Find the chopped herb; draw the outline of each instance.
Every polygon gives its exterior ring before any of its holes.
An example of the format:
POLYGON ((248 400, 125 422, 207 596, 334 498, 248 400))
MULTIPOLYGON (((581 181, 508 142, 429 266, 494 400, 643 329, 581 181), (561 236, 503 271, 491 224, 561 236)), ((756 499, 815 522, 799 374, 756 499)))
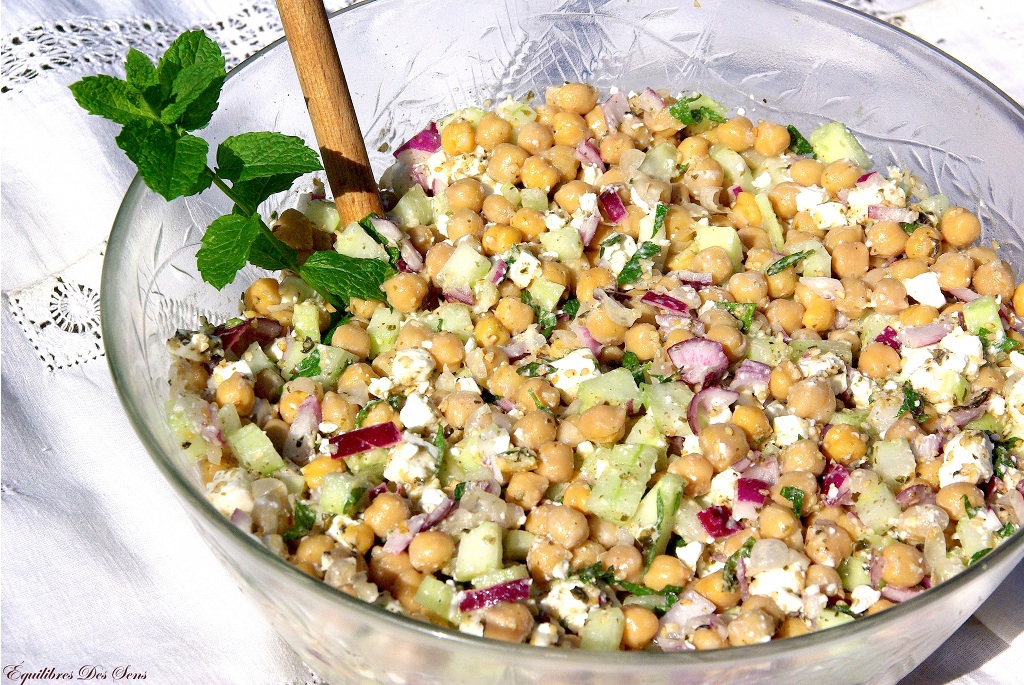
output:
POLYGON ((397 268, 401 254, 399 248, 391 244, 373 225, 372 219, 380 219, 376 214, 372 213, 359 220, 359 224, 372 239, 383 247, 389 256, 389 261, 393 267, 397 268))
POLYGON ((974 519, 978 512, 984 508, 983 504, 975 507, 971 505, 967 495, 966 494, 962 496, 962 500, 964 507, 964 509, 969 519, 974 519))
POLYGON ((553 415, 553 411, 542 402, 539 398, 534 390, 530 388, 529 393, 530 396, 533 400, 535 405, 535 409, 539 411, 543 411, 553 415))
POLYGON ((799 131, 794 125, 788 125, 787 128, 791 138, 791 142, 788 150, 793 153, 801 155, 814 154, 813 148, 809 142, 799 131))
POLYGON ((285 540, 290 541, 301 539, 309 533, 316 521, 316 512, 310 507, 301 502, 295 502, 293 524, 282 536, 285 540))
POLYGON ((459 482, 455 487, 453 493, 453 499, 456 501, 460 501, 464 494, 468 483, 465 482, 459 482))
MULTIPOLYGON (((665 511, 665 506, 660 489, 656 499, 656 521, 654 529, 655 533, 655 539, 660 532, 664 521, 665 511)), ((645 572, 649 569, 656 554, 656 545, 652 543, 645 553, 645 572)))
POLYGON ((805 492, 798 488, 790 486, 786 486, 781 489, 780 493, 782 497, 790 501, 793 506, 794 512, 798 518, 802 518, 805 496, 805 492))
POLYGON ((371 400, 357 412, 355 419, 355 428, 361 428, 370 411, 380 403, 385 402, 391 406, 396 412, 400 407, 404 396, 398 395, 394 395, 384 399, 375 399, 371 400))
POLYGON ((621 365, 633 374, 634 379, 638 385, 644 382, 644 371, 650 366, 650 362, 645 363, 641 363, 638 357, 635 353, 626 351, 621 359, 621 365))
POLYGON ((753 303, 719 302, 716 304, 727 311, 742 324, 742 330, 744 333, 748 332, 753 320, 753 317, 757 306, 753 303))
POLYGON ((996 534, 1001 538, 1008 538, 1014 533, 1016 529, 1013 523, 1007 522, 996 534))
POLYGON ((355 512, 359 503, 366 491, 366 487, 359 486, 352 489, 348 498, 343 506, 343 513, 346 515, 353 515, 355 512))
POLYGON ((1022 442, 1021 438, 1012 437, 1002 441, 996 433, 988 432, 987 434, 993 444, 992 456, 995 475, 1000 478, 1004 477, 1008 469, 1016 469, 1016 463, 1011 457, 1010 451, 1016 449, 1018 443, 1022 442))
POLYGON ((438 425, 433 441, 433 445, 438 451, 438 455, 436 460, 439 465, 443 463, 447 456, 448 452, 448 445, 444 435, 444 431, 442 426, 438 425))
POLYGON ((660 253, 661 247, 652 242, 643 242, 623 267, 617 278, 617 285, 622 286, 636 281, 642 276, 642 267, 641 260, 652 258, 660 253))
POLYGON ((686 173, 689 167, 689 163, 685 163, 677 166, 676 176, 678 176, 686 173))
POLYGON ((694 102, 704 97, 700 94, 680 100, 669 106, 669 112, 676 120, 685 125, 690 125, 697 124, 706 119, 718 123, 725 123, 727 120, 711 107, 703 106, 691 109, 689 105, 694 102))
POLYGON ((522 302, 528 305, 534 310, 536 320, 541 330, 542 335, 546 338, 549 337, 557 325, 557 316, 552 312, 548 311, 541 306, 534 302, 532 295, 528 290, 522 290, 520 298, 522 302))
POLYGON ((671 382, 675 380, 676 375, 674 372, 673 374, 663 375, 651 374, 652 379, 656 380, 659 383, 664 383, 671 382))
POLYGON ((856 616, 853 612, 850 606, 844 602, 837 602, 833 607, 836 611, 850 616, 856 618, 856 616))
POLYGON ((913 389, 909 382, 905 382, 903 387, 904 395, 904 400, 897 414, 897 418, 909 412, 918 423, 923 423, 928 420, 928 416, 924 409, 924 403, 921 395, 913 389))
POLYGON ((737 566, 740 558, 749 558, 751 550, 755 542, 754 537, 749 537, 744 542, 742 546, 727 559, 723 571, 723 584, 725 591, 729 592, 734 591, 738 586, 737 566))
POLYGON ((998 343, 991 342, 990 337, 994 333, 987 328, 981 328, 976 332, 984 350, 988 353, 1003 354, 1007 354, 1019 348, 1021 344, 1004 334, 1002 340, 998 343))
POLYGON ((533 378, 545 375, 553 369, 546 361, 536 361, 522 365, 517 368, 517 374, 533 378))
POLYGON ((443 329, 443 319, 439 318, 436 325, 436 332, 440 333, 443 329))
POLYGON ((987 555, 988 553, 992 551, 992 548, 985 548, 973 554, 968 563, 968 567, 973 565, 987 555))
POLYGON ((796 264, 800 261, 814 254, 814 250, 806 250, 797 252, 781 258, 770 265, 765 272, 767 276, 773 276, 779 274, 784 270, 796 264))
POLYGON ((655 210, 654 225, 653 223, 652 237, 657 236, 664 228, 664 223, 668 210, 668 206, 662 203, 658 203, 655 210))
POLYGON ((915 223, 900 222, 901 227, 907 235, 912 235, 917 229, 921 227, 921 224, 914 222, 915 223))
POLYGON ((319 349, 313 349, 313 351, 301 360, 294 369, 292 374, 293 378, 304 377, 315 377, 321 374, 321 370, 320 361, 321 361, 319 349))
POLYGON ((580 303, 578 299, 573 298, 566 301, 562 307, 562 312, 569 316, 570 320, 574 320, 578 313, 580 307, 580 303))
POLYGON ((608 584, 612 584, 616 582, 614 570, 610 568, 605 568, 601 562, 596 562, 579 570, 576 575, 582 582, 591 583, 602 582, 608 584))
POLYGON ((601 242, 600 245, 599 257, 603 258, 605 254, 606 249, 622 242, 623 235, 618 233, 613 233, 613 234, 601 242))

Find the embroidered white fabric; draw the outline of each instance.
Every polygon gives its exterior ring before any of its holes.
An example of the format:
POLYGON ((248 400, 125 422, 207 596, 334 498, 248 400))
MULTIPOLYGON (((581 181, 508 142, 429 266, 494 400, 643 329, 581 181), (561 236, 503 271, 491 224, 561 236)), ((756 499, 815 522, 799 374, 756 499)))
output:
MULTIPOLYGON (((5 3, 0 42, 0 90, 5 116, 1 266, 4 313, 2 321, 2 436, 6 443, 0 499, 6 526, 0 545, 4 570, 1 666, 18 665, 22 673, 49 668, 76 673, 92 665, 108 674, 121 665, 158 683, 281 683, 323 685, 269 629, 191 527, 171 492, 138 443, 118 402, 103 357, 99 328, 99 279, 105 239, 133 167, 111 143, 113 127, 79 111, 65 87, 84 73, 117 72, 129 45, 151 54, 162 52, 180 31, 202 27, 221 44, 231 67, 282 35, 273 0, 183 0, 175 4, 143 0, 14 0, 5 3)), ((1013 71, 1005 50, 1020 51, 1024 40, 1024 3, 988 3, 984 11, 952 0, 847 0, 846 4, 875 14, 933 41, 985 74, 1015 97, 1024 97, 1024 74, 1013 71)), ((959 685, 1021 682, 1012 655, 1024 646, 1019 623, 1024 611, 1022 567, 945 647, 902 682, 908 684, 954 682, 959 685)), ((351 4, 352 0, 333 0, 329 10, 351 4)))

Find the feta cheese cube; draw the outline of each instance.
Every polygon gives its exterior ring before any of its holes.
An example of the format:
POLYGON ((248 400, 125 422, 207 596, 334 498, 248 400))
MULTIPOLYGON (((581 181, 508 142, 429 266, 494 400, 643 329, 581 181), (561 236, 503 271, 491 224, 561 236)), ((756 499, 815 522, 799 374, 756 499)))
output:
POLYGON ((437 422, 438 416, 426 398, 421 393, 413 393, 408 396, 404 405, 400 413, 400 418, 405 427, 410 430, 417 430, 434 426, 437 422))
POLYGON ((993 476, 993 465, 991 457, 992 445, 986 434, 980 431, 966 429, 943 446, 943 463, 939 470, 940 488, 958 482, 977 484, 987 482, 993 476))
POLYGON ((225 516, 230 517, 236 509, 249 513, 253 510, 254 500, 250 488, 253 478, 244 468, 236 467, 217 471, 206 487, 207 491, 207 498, 215 508, 225 516))
POLYGON ((426 350, 418 348, 401 349, 396 353, 392 363, 392 379, 396 385, 411 385, 422 382, 429 381, 431 375, 435 368, 435 362, 433 356, 426 350))
POLYGON ((508 268, 507 277, 515 283, 519 288, 524 289, 528 287, 536 277, 540 275, 541 271, 541 265, 540 261, 526 250, 518 250, 511 263, 508 268))
POLYGON ((793 415, 784 415, 778 417, 773 420, 774 439, 775 444, 780 448, 789 446, 801 440, 812 437, 812 429, 809 421, 793 415))
POLYGON ((737 483, 740 477, 740 473, 731 468, 728 468, 715 476, 711 482, 710 490, 707 496, 708 500, 714 505, 723 506, 731 506, 736 495, 737 489, 737 483))
POLYGON ((585 381, 600 375, 598 363, 592 352, 586 348, 581 348, 570 352, 561 358, 548 363, 555 370, 548 374, 546 378, 552 385, 560 390, 564 398, 570 403, 575 400, 580 385, 585 381))
POLYGON ((850 608, 853 613, 860 614, 864 612, 878 601, 881 597, 880 591, 874 589, 867 585, 859 585, 854 587, 851 593, 852 602, 850 608))
POLYGON ((946 299, 941 290, 938 279, 938 274, 933 272, 926 272, 914 277, 902 280, 908 295, 919 303, 940 309, 944 308, 946 304, 946 299))

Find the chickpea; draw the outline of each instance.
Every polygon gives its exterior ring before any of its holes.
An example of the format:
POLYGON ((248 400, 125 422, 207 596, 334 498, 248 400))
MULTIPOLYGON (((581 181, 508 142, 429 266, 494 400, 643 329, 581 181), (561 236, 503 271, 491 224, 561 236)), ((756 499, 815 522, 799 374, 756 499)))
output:
POLYGON ((462 208, 455 212, 447 224, 447 233, 448 237, 452 242, 456 242, 460 239, 466 236, 473 236, 478 239, 482 237, 484 229, 484 223, 482 217, 476 212, 468 208, 462 208))
POLYGON ((309 535, 301 540, 293 557, 293 563, 305 563, 318 567, 324 554, 329 552, 335 545, 334 539, 326 535, 309 535))
POLYGON ((232 403, 240 416, 246 416, 251 412, 255 404, 255 395, 253 383, 244 376, 236 372, 218 386, 215 395, 218 406, 222 407, 232 403))
POLYGON ((651 562, 649 569, 643 577, 643 584, 656 591, 660 591, 669 586, 683 587, 693 576, 692 570, 677 557, 663 554, 655 557, 651 562))
POLYGON ((733 590, 727 590, 724 581, 724 570, 718 570, 697 580, 693 585, 692 589, 716 605, 718 611, 723 611, 738 605, 741 599, 741 594, 738 588, 733 590))
POLYGON ((432 574, 443 568, 451 559, 455 550, 455 541, 450 535, 436 530, 427 530, 417 533, 409 545, 409 556, 411 564, 417 571, 428 574, 432 574))
POLYGON ((766 302, 768 293, 768 283, 765 275, 757 271, 744 271, 731 276, 728 282, 728 289, 736 302, 762 304, 766 302))
POLYGON ((367 364, 363 363, 352 364, 345 368, 340 377, 338 382, 339 388, 346 388, 351 389, 360 386, 367 386, 371 380, 379 377, 377 373, 367 364))
POLYGON ((760 406, 739 405, 734 408, 733 412, 732 421, 744 431, 750 444, 757 445, 764 441, 772 432, 771 426, 766 415, 760 406))
POLYGON ((353 354, 361 360, 365 360, 369 354, 370 346, 370 341, 369 336, 364 329, 357 325, 352 323, 346 323, 335 328, 330 341, 331 346, 343 349, 353 354))
POLYGON ((830 521, 816 521, 808 526, 805 536, 805 548, 804 553, 815 563, 828 567, 835 568, 854 551, 854 542, 852 537, 835 523, 830 521))
POLYGON ((540 583, 547 583, 554 579, 556 572, 571 561, 571 554, 565 547, 545 538, 540 538, 531 546, 527 556, 526 564, 534 580, 540 583))
POLYGON ((515 401, 520 410, 525 412, 537 409, 538 403, 551 410, 557 409, 561 400, 561 395, 559 390, 555 388, 548 382, 540 378, 532 378, 525 381, 516 392, 515 401))
POLYGON ((588 84, 573 82, 559 88, 555 97, 555 104, 564 110, 580 115, 584 115, 593 110, 597 104, 598 96, 597 90, 592 86, 588 84))
POLYGON ((453 333, 446 332, 434 335, 431 339, 428 350, 433 357, 438 368, 446 367, 453 371, 459 368, 464 360, 465 352, 461 339, 453 333))
POLYGON ((900 355, 891 347, 881 342, 872 342, 862 349, 858 361, 858 369, 871 378, 880 379, 887 378, 899 372, 901 368, 901 362, 900 355))
POLYGON ((956 482, 941 488, 936 494, 936 504, 944 510, 954 522, 968 515, 965 504, 973 508, 984 506, 984 496, 980 489, 968 482, 956 482))
POLYGON ((593 299, 593 290, 596 288, 604 288, 611 287, 615 282, 615 277, 609 270, 601 267, 586 270, 577 278, 576 293, 576 297, 582 303, 593 299))
POLYGON ((752 148, 755 144, 757 135, 751 121, 745 117, 737 116, 719 125, 716 129, 719 143, 724 146, 737 152, 743 152, 752 148))
POLYGON ((599 146, 600 155, 607 164, 614 165, 619 164, 622 154, 629 150, 635 149, 635 144, 632 138, 623 133, 615 132, 602 139, 599 146))
POLYGON ((472 124, 464 119, 458 119, 449 123, 441 132, 441 143, 447 155, 459 155, 471 152, 476 148, 475 132, 472 124))
POLYGON ((963 253, 970 257, 974 262, 976 267, 999 258, 997 252, 992 248, 975 245, 963 251, 963 253))
POLYGON ((709 328, 705 334, 706 338, 720 343, 724 351, 731 363, 738 361, 744 358, 748 348, 748 344, 746 336, 739 330, 733 326, 729 325, 714 325, 709 328))
POLYGON ((799 471, 782 474, 777 483, 771 488, 771 497, 774 502, 782 506, 791 508, 795 506, 793 502, 782 495, 782 491, 788 487, 802 491, 804 495, 801 511, 801 516, 806 516, 814 507, 817 501, 818 486, 815 474, 799 471))
POLYGON ((541 446, 538 451, 538 465, 535 471, 552 483, 565 483, 572 479, 574 471, 574 460, 573 449, 568 445, 562 442, 550 442, 541 446))
POLYGON ((385 281, 382 287, 387 296, 389 304, 399 311, 406 314, 416 312, 419 308, 429 289, 427 282, 419 274, 407 273, 399 273, 385 281))
POLYGON ((479 319, 474 328, 474 336, 477 342, 481 346, 498 346, 506 344, 510 338, 509 332, 500 321, 497 317, 491 314, 487 314, 479 319))
POLYGON ((483 204, 481 213, 486 221, 497 224, 506 225, 510 224, 512 217, 516 210, 510 201, 500 194, 494 193, 485 198, 483 204))
POLYGON ((696 158, 707 157, 710 150, 710 143, 707 138, 695 135, 688 137, 681 141, 677 147, 684 161, 691 161, 696 158))
POLYGON ((843 293, 836 301, 836 309, 852 318, 859 318, 868 306, 869 291, 867 283, 863 279, 852 277, 841 279, 843 287, 843 293))
POLYGON ((785 618, 778 627, 776 634, 776 638, 788 638, 806 634, 812 631, 805 620, 795 616, 785 618))
POLYGON ((551 505, 547 514, 546 533, 548 537, 566 549, 573 549, 587 540, 590 534, 589 524, 585 515, 572 507, 562 504, 551 505))
POLYGON ((775 299, 770 302, 765 313, 769 323, 774 330, 781 330, 791 335, 803 326, 803 318, 806 310, 802 304, 794 300, 782 299, 775 299))
POLYGON ((916 548, 907 544, 896 542, 885 547, 882 551, 882 578, 886 583, 895 587, 907 588, 916 586, 921 582, 925 574, 925 562, 923 554, 916 548))
POLYGON ((820 161, 813 159, 805 158, 797 161, 792 164, 789 169, 791 177, 793 181, 804 187, 819 185, 821 180, 822 174, 825 167, 820 161))
POLYGON ((697 629, 692 636, 691 641, 697 650, 704 650, 719 649, 729 646, 727 640, 718 633, 716 629, 709 627, 697 629))
POLYGON ((559 172, 545 158, 538 156, 531 156, 524 162, 520 173, 524 187, 529 188, 538 188, 548 192, 559 182, 560 178, 559 172))
POLYGON ((717 472, 723 471, 747 456, 750 450, 746 435, 742 429, 732 423, 718 423, 707 426, 700 433, 699 440, 701 451, 717 472))
POLYGON ((262 278, 257 280, 245 291, 244 304, 246 309, 254 311, 258 314, 267 315, 271 307, 281 304, 281 299, 278 280, 271 278, 262 278))
POLYGON ((830 459, 844 465, 848 465, 864 458, 867 452, 867 444, 866 437, 857 431, 854 427, 847 424, 838 424, 832 426, 826 433, 822 442, 822 447, 826 456, 830 459))
POLYGON ((550 484, 547 478, 537 473, 531 472, 520 472, 514 474, 509 480, 506 490, 505 499, 510 502, 517 504, 527 511, 533 509, 543 497, 550 484))
POLYGON ((828 423, 837 408, 835 395, 828 381, 817 378, 813 378, 799 381, 792 386, 787 397, 788 408, 794 414, 805 419, 810 419, 822 424, 828 423))
POLYGON ((637 605, 623 606, 623 612, 625 619, 622 644, 631 650, 641 650, 653 640, 659 630, 659 621, 657 616, 649 609, 637 605))
POLYGON ((678 475, 686 481, 685 494, 690 497, 706 495, 710 491, 711 481, 715 474, 715 468, 709 460, 700 454, 684 454, 670 463, 667 470, 671 473, 678 475))
POLYGON ((517 446, 532 449, 537 449, 543 444, 554 440, 557 436, 557 427, 554 417, 546 411, 536 409, 527 412, 516 422, 513 432, 513 437, 517 446))
POLYGON ((586 438, 593 442, 605 444, 613 444, 619 442, 625 434, 625 427, 626 413, 625 408, 606 405, 596 405, 583 412, 580 417, 579 428, 586 438))
POLYGON ((486 229, 483 235, 482 246, 486 254, 492 256, 506 252, 518 243, 522 242, 524 237, 521 230, 512 226, 500 225, 496 225, 486 229))
POLYGON ((337 426, 339 430, 345 431, 354 429, 356 417, 359 411, 359 406, 334 392, 326 392, 321 405, 323 420, 337 426))
POLYGON ((408 519, 410 511, 408 504, 404 498, 394 493, 385 492, 380 494, 372 501, 363 514, 363 521, 372 528, 378 538, 384 539, 391 530, 408 519))
POLYGON ((778 184, 768 191, 768 196, 778 217, 783 220, 792 220, 798 212, 796 202, 796 197, 802 189, 802 187, 794 183, 783 182, 778 184))
POLYGON ((875 286, 873 293, 873 298, 876 310, 885 314, 897 314, 908 306, 906 290, 901 282, 892 278, 882 278, 875 286))
POLYGON ((955 206, 950 208, 944 213, 940 223, 940 227, 943 240, 956 247, 963 247, 971 244, 980 238, 982 228, 980 221, 976 215, 963 207, 955 206))
POLYGON ((931 226, 920 226, 908 239, 905 248, 905 252, 908 258, 922 260, 927 265, 933 263, 938 253, 942 238, 937 229, 931 226))
POLYGON ((727 282, 733 273, 733 264, 726 250, 719 246, 713 246, 700 251, 694 259, 694 266, 697 271, 710 274, 715 285, 721 285, 727 282))
POLYGON ((540 122, 530 122, 521 128, 517 136, 517 145, 531 155, 536 155, 551 148, 554 144, 553 132, 550 126, 540 122))
POLYGON ((594 193, 594 188, 585 182, 576 180, 572 180, 562 185, 554 194, 554 201, 565 211, 571 214, 579 210, 581 196, 588 193, 594 193))
POLYGON ((805 310, 802 322, 805 327, 818 332, 828 331, 834 326, 835 320, 836 308, 833 302, 813 294, 808 296, 807 301, 804 302, 805 310))
POLYGON ((373 406, 367 413, 363 423, 364 426, 370 426, 388 423, 395 423, 400 430, 402 425, 398 412, 386 403, 381 403, 373 406))
POLYGON ((513 334, 523 333, 535 320, 535 313, 532 307, 524 303, 520 300, 506 297, 500 300, 495 308, 495 317, 513 334))
POLYGON ((529 636, 534 626, 534 619, 528 608, 524 604, 513 602, 501 602, 487 608, 484 612, 482 619, 484 626, 484 637, 514 643, 523 643, 529 636))
POLYGON ((824 245, 830 253, 834 252, 837 246, 848 243, 864 243, 864 233, 862 228, 858 225, 852 226, 841 226, 830 229, 826 234, 824 240, 824 245))
POLYGON ((868 271, 869 263, 868 247, 862 242, 846 242, 836 246, 832 254, 832 267, 836 276, 840 278, 862 276, 868 271))
POLYGON ((604 553, 605 549, 603 546, 596 542, 589 540, 584 542, 572 550, 572 559, 570 565, 571 570, 576 571, 592 565, 598 563, 600 555, 604 553))
POLYGON ((483 400, 479 394, 467 391, 458 391, 447 396, 441 401, 440 409, 445 418, 452 427, 460 429, 465 427, 467 421, 483 404, 483 400))
POLYGON ((463 178, 454 182, 445 189, 445 193, 450 210, 457 215, 461 210, 466 209, 478 214, 482 209, 484 198, 486 194, 486 190, 481 182, 473 178, 463 178))
POLYGON ((624 335, 625 350, 636 354, 640 361, 649 361, 654 359, 661 347, 660 335, 656 327, 649 323, 636 323, 624 335))
POLYGON ((786 151, 791 143, 791 136, 786 128, 772 122, 762 120, 758 122, 754 147, 755 151, 767 157, 775 157, 786 151))
POLYGON ((938 317, 939 313, 937 309, 928 305, 917 304, 909 307, 900 314, 900 321, 903 326, 908 327, 925 325, 932 322, 938 317))
MULTIPOLYGON (((451 256, 454 251, 454 246, 448 243, 438 243, 430 248, 426 254, 423 275, 431 279, 437 285, 436 277, 451 256)), ((360 318, 369 318, 361 316, 360 318)))
POLYGON ((590 334, 600 343, 606 345, 619 345, 624 341, 625 335, 629 329, 625 326, 616 322, 608 315, 604 309, 599 307, 592 310, 585 318, 585 325, 590 334))
POLYGON ((562 144, 558 144, 540 155, 551 164, 559 176, 558 182, 566 183, 576 179, 580 168, 580 162, 575 153, 575 146, 569 146, 562 144))
POLYGON ((728 624, 729 644, 735 646, 756 644, 770 641, 776 629, 776 622, 774 618, 760 608, 742 613, 728 624))
POLYGON ((839 191, 853 188, 860 177, 864 173, 862 169, 846 160, 840 160, 827 165, 822 172, 821 185, 832 197, 836 197, 839 191))
MULTIPOLYGON (((521 171, 524 164, 530 155, 523 147, 506 143, 499 143, 491 152, 487 167, 487 172, 490 177, 499 182, 516 184, 521 180, 521 171)), ((522 141, 522 131, 520 131, 519 140, 522 141)))
POLYGON ((785 360, 778 366, 773 369, 769 381, 769 390, 774 398, 781 401, 785 401, 788 397, 793 384, 801 379, 802 375, 798 367, 789 360, 785 360))
POLYGON ((881 273, 880 275, 884 275, 902 282, 903 280, 914 277, 929 271, 928 262, 918 258, 908 257, 899 260, 892 264, 888 269, 888 274, 881 273))
POLYGON ((575 148, 581 142, 589 136, 589 128, 581 115, 570 111, 561 111, 554 116, 552 121, 553 139, 556 145, 563 145, 575 148))
POLYGON ((769 504, 760 511, 758 519, 758 527, 763 537, 767 538, 785 540, 801 529, 800 521, 789 508, 773 504, 769 504))
POLYGON ((619 544, 612 547, 600 557, 600 561, 604 567, 612 571, 616 579, 627 582, 638 583, 643 575, 643 559, 639 550, 632 545, 619 544))
POLYGON ((817 586, 822 594, 830 597, 838 594, 842 585, 841 579, 838 573, 834 568, 817 564, 812 564, 808 569, 806 573, 806 587, 817 586))
POLYGON ((511 140, 512 132, 511 124, 492 112, 486 112, 477 124, 475 134, 477 144, 490 153, 498 144, 507 143, 511 140))
POLYGON ((781 464, 783 472, 803 471, 819 476, 824 472, 825 464, 825 456, 819 451, 816 440, 804 439, 796 442, 786 448, 782 453, 781 464))
POLYGON ((977 267, 972 282, 976 291, 982 295, 989 295, 1001 297, 1003 301, 1010 301, 1013 297, 1015 286, 1015 281, 1012 270, 1006 262, 997 259, 985 263, 977 267))

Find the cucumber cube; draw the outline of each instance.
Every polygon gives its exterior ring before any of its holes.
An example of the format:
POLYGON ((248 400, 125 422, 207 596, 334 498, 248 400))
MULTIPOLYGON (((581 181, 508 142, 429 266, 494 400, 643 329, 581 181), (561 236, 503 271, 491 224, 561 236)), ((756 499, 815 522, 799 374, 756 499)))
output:
POLYGON ((785 244, 785 240, 783 230, 768 196, 767 193, 760 192, 755 195, 755 202, 761 214, 762 218, 761 226, 767 233, 771 241, 773 249, 778 252, 782 252, 785 244))
POLYGON ((900 439, 889 441, 879 441, 875 443, 871 456, 871 461, 873 468, 882 478, 889 487, 894 488, 907 482, 914 476, 916 468, 916 460, 906 439, 900 439))
POLYGON ((487 275, 492 266, 491 261, 486 257, 477 252, 469 242, 461 242, 438 274, 437 279, 442 288, 446 289, 471 285, 475 281, 487 275))
POLYGON ((617 607, 606 607, 592 609, 588 616, 581 633, 580 648, 589 651, 617 651, 622 640, 625 623, 624 611, 617 607))
POLYGON ((496 522, 485 522, 465 533, 460 540, 457 555, 455 560, 453 577, 460 582, 470 581, 479 576, 502 568, 503 533, 501 528, 496 522))
POLYGON ((285 463, 276 450, 266 433, 253 423, 241 427, 226 438, 233 452, 244 467, 250 470, 256 471, 264 475, 269 475, 284 467, 285 463))
POLYGON ((964 320, 967 331, 975 335, 984 330, 989 342, 996 343, 1001 342, 1004 336, 1003 326, 999 314, 999 304, 991 295, 985 295, 963 305, 964 320))
POLYGON ((808 140, 811 145, 818 160, 825 164, 829 164, 836 161, 845 160, 852 161, 863 169, 872 169, 873 161, 848 128, 840 122, 829 122, 817 128, 808 136, 808 140))
POLYGON ((735 271, 741 269, 743 258, 743 245, 735 229, 728 226, 708 226, 698 225, 696 229, 695 243, 695 250, 699 252, 705 249, 716 246, 724 248, 729 256, 735 271))
POLYGON ((432 576, 428 575, 424 577, 415 594, 414 601, 431 614, 450 623, 457 623, 458 610, 453 605, 456 592, 454 588, 432 576))
POLYGON ((889 487, 884 482, 878 484, 861 494, 855 505, 855 510, 859 518, 876 533, 881 534, 888 531, 903 511, 896 501, 889 487))
POLYGON ((664 435, 673 436, 686 436, 692 434, 688 421, 687 414, 690 402, 694 394, 684 382, 669 382, 667 383, 656 383, 644 386, 644 397, 645 403, 648 408, 648 415, 652 417, 656 426, 664 435))
POLYGON ((520 191, 521 200, 523 208, 533 209, 538 211, 545 212, 549 209, 548 195, 543 189, 537 188, 525 188, 520 191))
POLYGON ((396 220, 400 227, 405 228, 421 225, 432 225, 435 220, 434 212, 431 201, 426 195, 422 188, 417 184, 404 194, 390 213, 396 220))
POLYGON ((333 233, 340 227, 340 216, 334 203, 323 200, 311 200, 308 205, 304 213, 321 231, 328 233, 333 233))
POLYGON ((556 253, 559 261, 564 263, 581 258, 583 254, 583 245, 578 231, 570 225, 554 231, 548 231, 540 234, 539 239, 546 251, 556 253))
POLYGON ((373 358, 394 348, 398 336, 402 318, 401 312, 386 307, 377 307, 372 315, 367 327, 367 332, 370 339, 370 350, 369 357, 373 358))
POLYGON ((609 448, 600 448, 596 451, 598 463, 605 461, 604 468, 600 469, 588 498, 587 505, 591 512, 607 520, 620 525, 625 524, 636 512, 646 489, 646 485, 652 474, 658 455, 657 449, 644 445, 619 445, 609 448))
POLYGON ((352 516, 356 513, 359 503, 366 491, 366 486, 360 479, 348 472, 332 472, 324 475, 320 485, 320 509, 326 513, 352 516))
POLYGON ((315 343, 321 342, 320 319, 320 310, 314 302, 301 302, 294 305, 293 312, 292 325, 295 337, 299 341, 311 340, 315 343))
POLYGON ((727 186, 740 186, 744 191, 751 192, 755 191, 751 174, 745 160, 736 152, 728 148, 719 146, 713 146, 708 155, 722 167, 727 186))
POLYGON ((535 279, 528 289, 534 303, 535 303, 547 311, 553 312, 556 308, 561 297, 565 291, 565 287, 540 276, 535 279))
POLYGON ((581 402, 581 412, 595 405, 604 403, 616 406, 622 406, 632 402, 639 404, 641 397, 639 389, 631 372, 624 368, 619 368, 586 381, 580 384, 577 397, 581 402))
POLYGON ((355 258, 362 258, 388 260, 388 255, 384 247, 377 243, 358 223, 353 222, 346 227, 335 240, 335 250, 341 254, 355 258))
POLYGON ((677 174, 678 165, 677 161, 678 151, 673 144, 666 142, 657 145, 648 152, 639 168, 640 171, 652 177, 665 182, 670 182, 677 174))

